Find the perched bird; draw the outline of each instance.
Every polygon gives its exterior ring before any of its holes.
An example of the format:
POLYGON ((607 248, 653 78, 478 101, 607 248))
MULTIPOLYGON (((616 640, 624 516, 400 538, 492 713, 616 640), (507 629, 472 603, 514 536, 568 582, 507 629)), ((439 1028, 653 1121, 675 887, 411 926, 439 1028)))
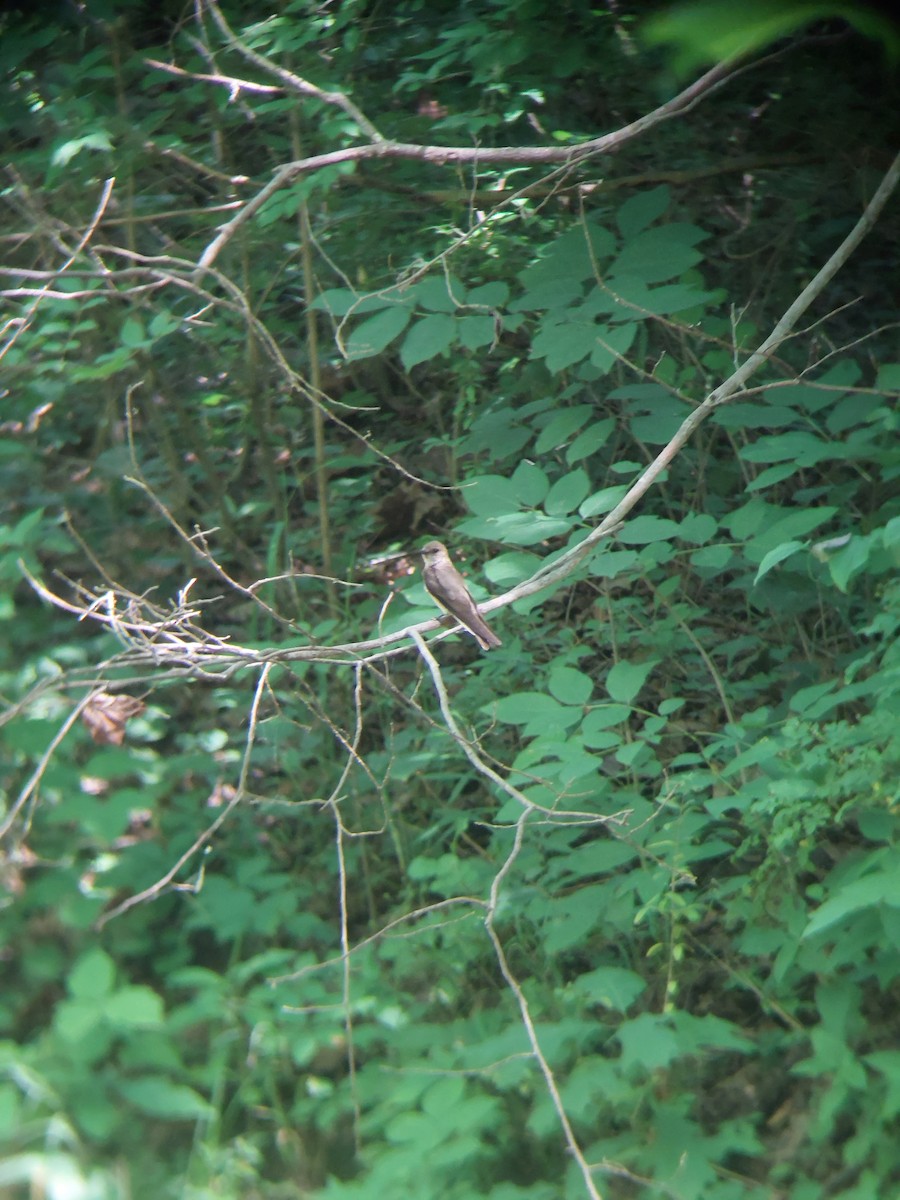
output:
POLYGON ((437 604, 476 638, 483 651, 502 645, 501 639, 494 634, 482 617, 460 574, 453 564, 445 546, 440 541, 429 541, 419 552, 423 561, 423 579, 426 589, 437 604))

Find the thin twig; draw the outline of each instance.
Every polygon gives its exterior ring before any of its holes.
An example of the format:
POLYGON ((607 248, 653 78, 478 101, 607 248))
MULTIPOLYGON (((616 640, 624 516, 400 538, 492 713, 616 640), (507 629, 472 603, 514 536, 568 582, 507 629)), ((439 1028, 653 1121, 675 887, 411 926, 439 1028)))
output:
POLYGON ((179 858, 169 871, 151 886, 129 897, 97 919, 96 928, 101 929, 109 922, 138 904, 158 897, 173 880, 184 865, 209 842, 218 829, 222 826, 237 806, 246 797, 248 777, 252 751, 255 742, 260 702, 266 687, 271 665, 265 664, 260 673, 250 710, 247 733, 237 787, 227 805, 211 824, 179 858))

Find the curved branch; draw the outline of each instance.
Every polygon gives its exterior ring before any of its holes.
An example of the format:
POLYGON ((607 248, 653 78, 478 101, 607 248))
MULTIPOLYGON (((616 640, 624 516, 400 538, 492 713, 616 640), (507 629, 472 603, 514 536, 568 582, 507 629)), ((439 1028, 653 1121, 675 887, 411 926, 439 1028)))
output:
MULTIPOLYGON (((273 177, 217 235, 200 256, 197 263, 198 272, 208 268, 241 226, 253 216, 272 195, 300 175, 341 163, 372 159, 396 158, 421 161, 441 166, 467 163, 480 164, 553 164, 572 165, 592 157, 618 149, 621 145, 664 121, 687 111, 703 98, 722 85, 734 72, 733 64, 719 64, 664 104, 619 129, 575 146, 503 147, 499 148, 422 145, 373 138, 369 143, 312 156, 281 166, 273 177)), ((207 0, 211 12, 215 7, 207 0)))

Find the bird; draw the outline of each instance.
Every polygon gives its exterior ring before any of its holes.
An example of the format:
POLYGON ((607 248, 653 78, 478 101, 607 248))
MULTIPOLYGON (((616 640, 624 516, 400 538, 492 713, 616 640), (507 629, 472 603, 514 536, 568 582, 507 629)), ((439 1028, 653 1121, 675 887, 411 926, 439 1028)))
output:
POLYGON ((483 652, 502 644, 500 639, 488 626, 482 617, 459 572, 453 564, 445 545, 438 541, 429 541, 418 552, 423 561, 423 581, 426 589, 436 604, 465 628, 478 642, 483 652))

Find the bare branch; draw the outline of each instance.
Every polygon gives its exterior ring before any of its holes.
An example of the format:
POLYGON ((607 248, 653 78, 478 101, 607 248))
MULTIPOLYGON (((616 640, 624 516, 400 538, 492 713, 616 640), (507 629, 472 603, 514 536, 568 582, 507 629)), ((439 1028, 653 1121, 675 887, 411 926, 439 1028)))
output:
MULTIPOLYGON (((214 263, 222 249, 242 225, 252 217, 272 195, 300 175, 341 163, 371 159, 397 158, 421 161, 442 166, 469 163, 480 165, 495 164, 556 164, 572 165, 614 150, 662 122, 686 111, 725 82, 733 72, 733 68, 725 63, 713 68, 679 94, 656 109, 617 130, 575 146, 513 147, 455 147, 413 144, 373 139, 370 143, 313 156, 281 166, 273 177, 217 235, 201 254, 197 264, 198 271, 205 270, 214 263)), ((211 12, 215 6, 206 0, 211 12)))
POLYGON ((211 824, 180 857, 168 872, 152 885, 128 898, 100 917, 95 924, 98 929, 138 904, 157 897, 171 884, 182 867, 201 849, 209 842, 215 833, 225 822, 237 806, 246 796, 250 762, 256 735, 260 702, 266 687, 270 668, 268 664, 261 669, 250 710, 248 728, 237 786, 227 805, 211 824))
POLYGON ((214 0, 203 0, 203 5, 210 13, 215 23, 230 45, 240 53, 242 57, 262 70, 279 78, 287 89, 316 98, 327 104, 339 107, 355 122, 363 132, 375 142, 383 140, 376 127, 347 96, 340 92, 324 90, 259 54, 246 45, 231 29, 214 0))

